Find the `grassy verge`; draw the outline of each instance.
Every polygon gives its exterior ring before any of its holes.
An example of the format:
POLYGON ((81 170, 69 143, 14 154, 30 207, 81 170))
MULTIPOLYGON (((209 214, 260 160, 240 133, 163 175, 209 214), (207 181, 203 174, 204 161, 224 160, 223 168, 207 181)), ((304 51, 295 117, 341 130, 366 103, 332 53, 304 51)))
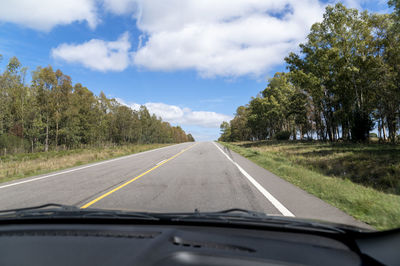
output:
MULTIPOLYGON (((338 176, 329 173, 329 169, 338 168, 342 171, 343 167, 339 167, 336 160, 329 160, 330 155, 332 158, 341 157, 340 151, 335 151, 335 147, 331 147, 325 146, 319 147, 320 144, 284 143, 238 143, 234 144, 230 143, 221 143, 232 150, 251 160, 257 164, 338 208, 359 220, 364 222, 380 230, 400 227, 400 196, 395 194, 385 193, 384 191, 358 184, 351 180, 351 175, 345 174, 338 176), (305 158, 304 151, 302 145, 310 145, 304 148, 312 150, 309 160, 305 158), (329 155, 321 156, 324 148, 333 150, 329 155), (319 167, 319 164, 323 160, 327 165, 319 167)), ((358 151, 354 146, 350 146, 353 158, 362 157, 362 152, 358 151)), ((378 152, 384 157, 387 154, 380 149, 378 152)), ((397 167, 391 165, 386 162, 387 168, 397 167)), ((344 168, 352 168, 347 164, 344 168)), ((373 165, 368 168, 373 168, 373 165)))
POLYGON ((63 151, 54 151, 34 153, 28 153, 3 156, 0 157, 0 182, 4 182, 26 177, 50 172, 80 165, 108 159, 158 148, 170 145, 168 144, 141 144, 139 145, 134 145, 112 146, 100 148, 94 148, 78 149, 63 151))

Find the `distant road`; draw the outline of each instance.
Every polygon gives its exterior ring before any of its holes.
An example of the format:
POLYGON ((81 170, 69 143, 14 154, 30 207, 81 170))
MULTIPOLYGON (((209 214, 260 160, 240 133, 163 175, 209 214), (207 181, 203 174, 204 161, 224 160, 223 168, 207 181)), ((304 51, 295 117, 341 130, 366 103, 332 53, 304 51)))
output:
POLYGON ((361 226, 365 225, 332 206, 267 171, 241 156, 214 142, 202 142, 198 143, 184 143, 110 160, 43 175, 0 184, 0 209, 7 209, 39 205, 51 202, 78 206, 85 208, 99 208, 162 212, 193 212, 196 208, 200 211, 216 211, 231 208, 240 208, 264 212, 270 214, 311 218, 361 226))

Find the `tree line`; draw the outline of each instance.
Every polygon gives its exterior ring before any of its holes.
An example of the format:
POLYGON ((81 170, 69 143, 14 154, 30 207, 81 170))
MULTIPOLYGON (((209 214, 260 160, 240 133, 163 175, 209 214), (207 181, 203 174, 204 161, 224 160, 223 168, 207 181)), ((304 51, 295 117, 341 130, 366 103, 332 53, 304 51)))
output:
POLYGON ((290 53, 285 59, 288 71, 284 73, 277 73, 269 81, 268 86, 255 97, 253 97, 247 105, 238 107, 235 116, 231 121, 222 123, 220 141, 231 141, 277 139, 317 139, 327 141, 349 140, 354 141, 368 141, 371 130, 376 129, 380 140, 394 142, 399 138, 398 133, 400 121, 400 1, 389 1, 389 5, 395 8, 392 14, 375 14, 347 8, 342 4, 326 7, 322 22, 313 24, 305 43, 300 44, 298 53, 290 53))
POLYGON ((60 70, 54 71, 52 67, 39 67, 33 72, 30 84, 26 85, 27 68, 22 66, 17 57, 12 57, 0 77, 0 153, 47 151, 51 149, 67 149, 79 147, 83 145, 94 145, 136 143, 176 143, 194 141, 193 135, 185 133, 181 127, 173 126, 154 115, 150 114, 147 108, 143 106, 137 111, 121 104, 114 99, 108 99, 102 91, 99 96, 94 95, 90 90, 79 83, 73 84, 71 78, 60 70))

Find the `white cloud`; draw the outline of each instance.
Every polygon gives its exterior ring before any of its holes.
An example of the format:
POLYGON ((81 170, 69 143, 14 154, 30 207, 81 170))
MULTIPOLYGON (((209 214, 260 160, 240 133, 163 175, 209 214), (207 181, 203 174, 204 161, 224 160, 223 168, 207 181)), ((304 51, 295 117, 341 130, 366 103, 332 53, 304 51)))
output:
POLYGON ((137 8, 137 4, 136 0, 103 0, 103 5, 106 10, 119 15, 132 13, 133 11, 134 13, 137 8))
POLYGON ((98 19, 96 13, 96 4, 95 0, 34 0, 2 0, 0 3, 0 21, 14 23, 31 28, 44 31, 48 31, 57 25, 65 25, 77 21, 79 22, 86 21, 91 28, 97 27, 98 19))
POLYGON ((183 119, 185 115, 185 113, 183 109, 177 106, 173 105, 169 105, 162 103, 155 103, 149 102, 151 103, 146 103, 145 105, 148 109, 150 113, 154 113, 158 116, 162 117, 162 119, 169 122, 176 123, 182 122, 183 119))
POLYGON ((70 63, 79 63, 91 69, 101 71, 121 71, 127 68, 129 64, 129 50, 131 47, 129 40, 129 35, 127 31, 115 41, 106 41, 97 39, 93 39, 87 42, 80 44, 62 44, 57 47, 52 49, 51 54, 54 59, 61 59, 70 63))
MULTIPOLYGON (((220 124, 224 121, 230 121, 233 117, 223 114, 214 112, 206 111, 194 111, 189 108, 182 108, 178 106, 174 105, 170 105, 163 103, 158 103, 150 102, 144 104, 151 113, 162 118, 163 120, 171 123, 177 125, 196 126, 206 128, 219 128, 220 124)), ((140 104, 134 103, 129 104, 121 99, 117 98, 117 101, 123 104, 131 107, 132 109, 137 110, 140 108, 140 104)))
MULTIPOLYGON (((136 19, 136 25, 141 34, 138 38, 138 46, 135 52, 129 52, 130 44, 128 38, 123 37, 114 42, 94 39, 82 44, 62 44, 52 51, 53 56, 69 62, 78 62, 89 68, 102 71, 112 70, 121 71, 131 64, 146 69, 160 71, 169 71, 193 69, 205 77, 219 76, 230 77, 249 75, 258 77, 267 73, 275 66, 282 64, 284 58, 289 52, 297 49, 299 43, 303 42, 312 24, 321 20, 326 3, 316 0, 191 0, 67 0, 14 0, 10 1, 0 0, 0 21, 15 23, 39 30, 48 31, 56 26, 86 21, 91 28, 95 28, 100 21, 99 17, 109 12, 118 15, 130 15, 136 19), (85 49, 86 53, 82 52, 80 48, 85 49), (99 61, 95 60, 99 55, 99 61)), ((358 7, 373 0, 342 0, 348 5, 358 7)), ((340 0, 331 0, 327 2, 332 4, 340 0)))
POLYGON ((233 118, 232 117, 214 112, 204 111, 190 111, 185 116, 183 124, 191 125, 195 125, 207 127, 212 128, 219 128, 220 124, 224 121, 229 121, 233 118))
POLYGON ((252 75, 258 76, 264 74, 274 66, 282 63, 285 56, 291 51, 297 48, 298 44, 304 40, 312 24, 321 19, 325 7, 317 0, 284 0, 280 1, 270 0, 184 0, 147 1, 143 0, 120 0, 113 6, 108 0, 109 10, 122 10, 122 6, 128 6, 136 2, 135 11, 132 11, 137 21, 137 28, 143 32, 141 45, 133 55, 133 62, 138 66, 153 70, 169 71, 174 70, 193 69, 197 71, 203 76, 229 76, 252 75))

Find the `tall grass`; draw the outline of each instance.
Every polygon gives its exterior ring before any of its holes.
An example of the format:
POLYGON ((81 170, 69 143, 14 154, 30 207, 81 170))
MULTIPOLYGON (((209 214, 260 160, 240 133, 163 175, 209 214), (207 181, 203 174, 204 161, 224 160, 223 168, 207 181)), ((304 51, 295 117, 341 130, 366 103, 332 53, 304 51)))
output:
POLYGON ((324 175, 350 180, 355 183, 361 184, 384 192, 400 195, 400 145, 380 144, 376 143, 372 144, 338 143, 310 142, 290 142, 265 141, 261 142, 248 142, 238 143, 238 145, 262 152, 271 152, 283 156, 292 162, 303 166, 309 169, 320 173, 324 175))
POLYGON ((351 215, 357 219, 366 223, 378 229, 400 228, 400 195, 396 195, 397 188, 389 186, 385 183, 378 182, 374 183, 367 180, 369 171, 373 172, 373 179, 382 174, 384 179, 395 180, 399 162, 392 158, 398 158, 399 147, 387 146, 379 146, 355 144, 345 144, 335 145, 319 143, 263 142, 251 143, 221 143, 234 151, 248 158, 259 165, 279 176, 351 215), (357 168, 361 172, 357 178, 357 168))
POLYGON ((136 153, 161 147, 167 146, 170 144, 129 144, 129 145, 98 147, 60 151, 55 151, 32 153, 24 153, 4 156, 0 156, 0 182, 4 182, 16 179, 45 173, 84 164, 113 158, 130 154, 136 153))

